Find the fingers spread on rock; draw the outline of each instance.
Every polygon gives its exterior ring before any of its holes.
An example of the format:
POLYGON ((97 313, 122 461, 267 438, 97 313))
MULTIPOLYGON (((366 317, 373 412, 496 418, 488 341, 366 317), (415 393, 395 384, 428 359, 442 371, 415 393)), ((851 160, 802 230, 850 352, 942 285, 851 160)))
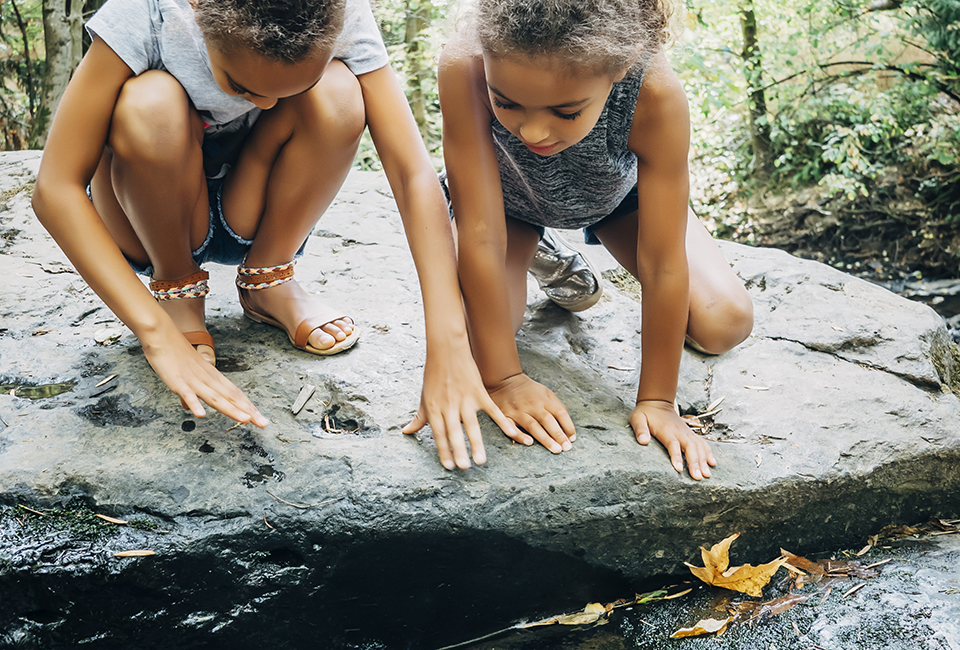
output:
POLYGON ((564 406, 561 403, 558 408, 552 410, 551 412, 555 419, 556 419, 564 434, 565 438, 571 442, 576 439, 576 431, 573 422, 564 406))
POLYGON ((513 420, 504 415, 500 408, 488 396, 483 402, 482 410, 492 419, 506 436, 517 442, 528 446, 534 443, 533 438, 520 431, 513 420))
POLYGON ((541 418, 542 425, 554 440, 560 445, 562 450, 567 452, 572 447, 560 424, 553 415, 549 413, 545 413, 541 418))
POLYGON ((651 437, 648 424, 647 423, 646 418, 641 415, 636 417, 630 422, 634 430, 636 438, 639 444, 644 445, 649 444, 651 437))
POLYGON ((527 418, 521 422, 521 426, 525 429, 539 442, 546 448, 554 454, 558 454, 562 452, 562 446, 553 439, 541 425, 539 421, 531 416, 527 416, 527 418))
POLYGON ((422 415, 422 410, 418 410, 413 419, 402 429, 402 433, 410 435, 414 434, 422 429, 426 423, 426 418, 422 415))
POLYGON ((476 415, 476 411, 467 410, 462 416, 463 424, 465 430, 472 450, 474 462, 478 465, 483 465, 486 461, 486 456, 479 422, 476 415))
POLYGON ((459 469, 469 469, 471 466, 470 458, 466 446, 460 420, 459 413, 448 413, 444 421, 444 425, 447 433, 447 438, 451 447, 456 465, 459 469))
POLYGON ((677 472, 682 473, 683 471, 683 457, 680 442, 674 437, 672 435, 665 445, 669 454, 673 466, 677 472))
POLYGON ((195 416, 199 418, 205 417, 205 411, 201 405, 200 401, 194 393, 190 392, 180 396, 182 406, 189 411, 195 416))
POLYGON ((452 452, 447 438, 447 434, 442 422, 437 419, 428 422, 433 432, 434 440, 437 447, 439 457, 443 467, 449 470, 455 469, 456 465, 454 461, 452 452))

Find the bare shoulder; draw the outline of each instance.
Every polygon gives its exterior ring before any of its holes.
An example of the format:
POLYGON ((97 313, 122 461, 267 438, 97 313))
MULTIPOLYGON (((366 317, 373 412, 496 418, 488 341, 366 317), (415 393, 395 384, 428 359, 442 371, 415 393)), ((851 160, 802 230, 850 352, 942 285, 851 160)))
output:
POLYGON ((652 60, 646 71, 639 94, 631 128, 630 149, 645 160, 654 152, 658 155, 681 156, 685 161, 689 144, 690 120, 688 102, 682 85, 666 58, 662 50, 652 60))
POLYGON ((444 100, 481 102, 489 111, 491 109, 487 95, 483 59, 479 51, 459 37, 455 37, 442 50, 439 58, 438 75, 438 84, 441 97, 441 108, 444 100))

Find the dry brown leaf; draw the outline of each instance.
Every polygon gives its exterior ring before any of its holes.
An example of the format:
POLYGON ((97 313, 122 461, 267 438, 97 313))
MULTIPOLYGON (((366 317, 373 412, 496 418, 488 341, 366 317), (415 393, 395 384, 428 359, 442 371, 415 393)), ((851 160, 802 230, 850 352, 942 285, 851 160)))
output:
POLYGON ((598 622, 608 611, 612 611, 613 607, 608 608, 600 603, 590 603, 580 612, 556 616, 527 623, 518 625, 516 629, 526 629, 530 628, 556 624, 565 625, 586 625, 598 622))
POLYGON ((794 554, 781 548, 781 554, 787 561, 792 566, 818 576, 825 576, 826 572, 822 566, 803 557, 794 554))
POLYGON ((140 550, 131 550, 118 552, 113 554, 113 557, 136 557, 151 556, 157 554, 151 550, 140 550))
POLYGON ((585 607, 583 611, 572 614, 564 615, 556 617, 556 623, 563 625, 583 625, 595 623, 600 617, 606 613, 606 607, 600 603, 590 603, 585 607))
POLYGON ((670 638, 679 638, 701 636, 709 634, 715 634, 720 635, 726 631, 726 627, 733 617, 729 617, 721 620, 715 619, 704 619, 700 621, 691 628, 683 628, 673 633, 670 638))
POLYGON ((687 564, 693 574, 707 584, 737 591, 756 597, 762 596, 761 589, 768 584, 773 575, 787 560, 782 557, 769 563, 758 566, 746 565, 729 568, 729 545, 740 535, 737 533, 725 539, 712 547, 708 550, 701 547, 701 554, 705 567, 697 567, 687 564))

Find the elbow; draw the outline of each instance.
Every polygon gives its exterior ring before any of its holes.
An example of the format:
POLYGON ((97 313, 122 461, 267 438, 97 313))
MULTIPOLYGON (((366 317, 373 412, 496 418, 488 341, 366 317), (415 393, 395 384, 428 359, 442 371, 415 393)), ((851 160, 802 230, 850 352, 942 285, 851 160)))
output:
POLYGON ((50 200, 51 193, 48 187, 48 183, 45 175, 39 173, 35 183, 31 199, 31 206, 39 221, 47 228, 46 217, 49 212, 48 208, 50 200))

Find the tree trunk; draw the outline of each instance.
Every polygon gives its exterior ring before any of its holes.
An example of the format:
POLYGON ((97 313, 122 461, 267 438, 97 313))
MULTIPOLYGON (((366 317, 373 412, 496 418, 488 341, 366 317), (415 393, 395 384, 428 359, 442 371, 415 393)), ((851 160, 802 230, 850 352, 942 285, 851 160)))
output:
POLYGON ((45 143, 47 132, 63 93, 82 56, 83 16, 83 0, 43 0, 43 16, 44 38, 46 55, 40 109, 35 119, 34 135, 30 145, 36 148, 42 148, 45 143))
POLYGON ((407 76, 408 101, 422 137, 427 141, 429 128, 425 95, 423 89, 423 79, 427 71, 423 65, 423 46, 421 41, 423 34, 430 22, 432 8, 429 0, 405 0, 406 18, 404 42, 406 51, 406 60, 405 65, 407 76))
POLYGON ((749 125, 754 162, 754 172, 764 177, 772 171, 772 160, 770 142, 770 133, 762 79, 762 59, 757 36, 757 23, 752 0, 744 0, 741 9, 741 22, 743 38, 743 46, 742 55, 747 83, 749 114, 749 125))

